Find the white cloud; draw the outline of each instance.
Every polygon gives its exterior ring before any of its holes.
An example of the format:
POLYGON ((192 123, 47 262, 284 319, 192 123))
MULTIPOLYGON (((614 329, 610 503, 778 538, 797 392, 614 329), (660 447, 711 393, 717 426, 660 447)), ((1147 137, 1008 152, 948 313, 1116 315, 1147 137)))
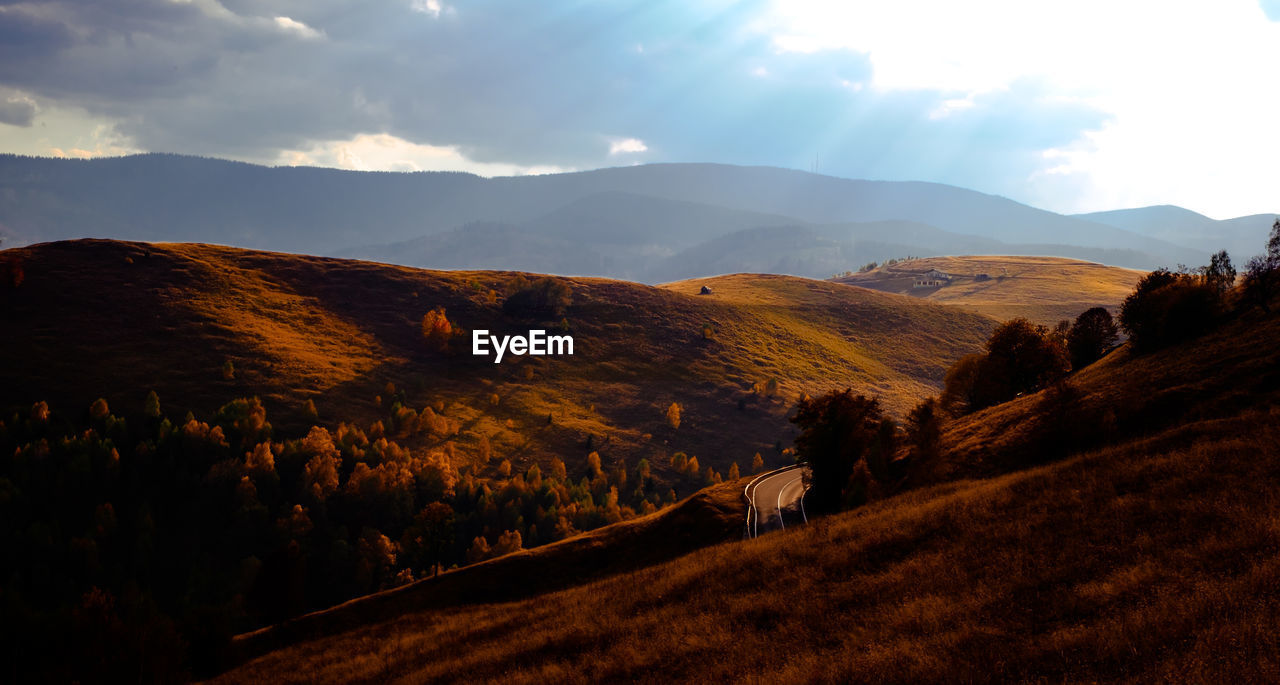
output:
POLYGON ((294 149, 281 152, 275 160, 263 160, 269 163, 285 166, 318 166, 367 171, 463 171, 485 176, 514 176, 565 172, 571 169, 556 166, 479 162, 469 159, 455 146, 435 146, 414 143, 385 133, 357 135, 350 139, 318 142, 306 149, 294 149))
POLYGON ((444 6, 439 0, 413 0, 410 7, 415 11, 432 16, 434 18, 439 18, 443 12, 452 12, 452 8, 444 6))
POLYGON ((273 19, 274 24, 281 30, 304 38, 313 39, 322 37, 323 33, 303 23, 288 17, 282 16, 278 16, 273 19))
POLYGON ((959 111, 969 109, 975 106, 975 102, 971 95, 970 97, 949 99, 944 101, 930 113, 929 118, 934 120, 946 118, 959 111))
POLYGON ((802 53, 842 50, 865 54, 873 67, 868 86, 880 90, 931 90, 956 95, 931 114, 941 119, 971 105, 975 94, 1008 89, 1018 81, 1033 82, 1051 97, 1069 97, 1109 113, 1109 124, 1068 146, 1047 152, 1044 170, 1029 180, 1042 203, 1063 212, 1169 202, 1218 216, 1276 209, 1275 188, 1280 187, 1280 141, 1274 117, 1280 110, 1280 89, 1274 88, 1280 25, 1267 20, 1255 0, 1222 0, 1215 3, 1088 0, 1050 4, 1020 0, 864 2, 829 3, 818 0, 776 0, 768 26, 775 51, 802 53), (1053 185, 1068 182, 1074 190, 1053 192, 1053 185))
POLYGON ((624 138, 610 141, 609 156, 615 156, 620 154, 639 153, 649 150, 647 146, 642 140, 635 138, 624 138))

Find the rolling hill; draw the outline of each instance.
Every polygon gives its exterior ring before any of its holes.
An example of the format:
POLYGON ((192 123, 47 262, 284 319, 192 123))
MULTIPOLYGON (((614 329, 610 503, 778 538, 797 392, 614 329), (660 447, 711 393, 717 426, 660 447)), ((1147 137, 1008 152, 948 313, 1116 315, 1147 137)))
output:
POLYGON ((1139 280, 1143 272, 1081 261, 1048 257, 962 256, 913 259, 832 280, 837 282, 922 298, 931 301, 964 307, 1004 321, 1019 315, 1050 327, 1063 319, 1071 320, 1087 309, 1097 306, 1106 307, 1114 313, 1139 280), (951 275, 953 280, 941 287, 917 287, 918 275, 935 269, 951 275))
POLYGON ((768 675, 786 681, 903 682, 973 681, 1268 682, 1280 677, 1280 561, 1280 506, 1276 499, 1280 352, 1268 342, 1280 334, 1280 315, 1239 313, 1214 334, 1141 357, 1124 348, 1069 379, 1070 391, 1045 391, 956 420, 944 430, 942 459, 916 489, 755 540, 717 545, 662 563, 532 597, 366 614, 362 622, 279 649, 227 673, 216 682, 389 680, 563 682, 614 680, 730 680, 768 675), (1054 442, 1046 424, 1082 422, 1084 439, 1054 442))
POLYGON ((260 396, 278 426, 303 430, 311 422, 303 407, 311 399, 323 423, 386 421, 390 382, 401 401, 412 407, 433 406, 459 428, 451 440, 467 460, 487 441, 497 460, 508 458, 520 469, 560 456, 573 465, 597 449, 606 460, 650 458, 660 478, 670 451, 686 451, 722 472, 758 452, 778 460, 774 445, 791 434, 786 415, 797 394, 848 386, 881 393, 889 410, 900 415, 922 397, 937 391, 949 362, 978 348, 995 322, 986 317, 927 302, 838 284, 777 276, 730 276, 658 288, 593 278, 565 279, 573 298, 564 316, 526 317, 504 313, 499 297, 515 274, 500 272, 435 272, 355 261, 279 254, 204 245, 74 241, 7 250, 4 256, 22 260, 26 280, 3 301, 4 335, 0 355, 19 362, 0 370, 0 408, 22 408, 39 399, 66 410, 84 408, 101 396, 114 407, 139 407, 153 389, 178 416, 189 410, 203 417, 236 397, 260 396), (419 326, 427 311, 443 306, 454 325, 504 334, 563 325, 575 339, 574 357, 509 357, 501 364, 469 354, 469 340, 457 339, 452 355, 428 351, 419 326), (684 408, 679 430, 668 427, 665 411, 674 401, 684 408), (776 398, 751 391, 771 378, 779 383, 776 398), (703 282, 715 291, 707 297, 695 294, 703 282), (231 379, 222 374, 228 361, 234 369, 231 379))

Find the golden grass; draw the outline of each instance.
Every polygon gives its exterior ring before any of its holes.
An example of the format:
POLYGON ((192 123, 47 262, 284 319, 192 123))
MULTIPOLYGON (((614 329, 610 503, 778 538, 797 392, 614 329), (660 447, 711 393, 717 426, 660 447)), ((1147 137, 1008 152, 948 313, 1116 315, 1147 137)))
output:
POLYGON ((956 421, 944 435, 954 478, 758 539, 701 549, 678 559, 513 602, 480 601, 443 610, 409 611, 275 651, 222 676, 218 681, 575 682, 634 680, 646 682, 755 680, 862 682, 1276 682, 1280 677, 1280 437, 1280 350, 1274 348, 1280 317, 1247 312, 1200 340, 1140 358, 1121 350, 1071 379, 1083 403, 1119 412, 1112 443, 1057 462, 979 479, 961 476, 1010 468, 1001 456, 1032 440, 1046 412, 1042 393, 956 421))
POLYGON ((1271 409, 1197 427, 1195 439, 1171 450, 1144 440, 1002 477, 934 486, 759 539, 704 549, 670 562, 518 602, 470 605, 445 611, 415 612, 274 652, 221 677, 216 682, 496 681, 511 682, 638 680, 647 682, 751 680, 873 682, 1046 681, 1269 682, 1280 675, 1280 501, 1272 495, 1280 479, 1280 412, 1271 409))
POLYGON ((410 609, 447 607, 475 602, 525 597, 582 584, 593 579, 661 562, 709 545, 741 538, 743 531, 743 490, 749 477, 708 487, 674 505, 644 516, 586 532, 567 539, 456 569, 401 587, 354 599, 337 606, 304 615, 279 625, 269 626, 237 637, 232 647, 235 661, 244 660, 297 641, 335 633, 359 625, 392 619, 410 609))
POLYGON ((168 415, 180 416, 189 409, 204 417, 237 396, 261 396, 276 427, 303 431, 311 423, 302 406, 313 399, 321 423, 385 421, 391 399, 375 402, 390 381, 413 407, 436 406, 456 427, 457 465, 476 463, 482 438, 492 446, 492 466, 508 458, 517 470, 561 456, 573 469, 594 448, 609 465, 648 458, 661 479, 671 452, 685 451, 724 474, 733 461, 744 467, 757 451, 776 463, 775 441, 790 434, 786 413, 797 395, 848 386, 884 395, 886 407, 899 414, 938 388, 951 361, 979 348, 994 322, 959 310, 824 282, 789 277, 741 276, 712 279, 718 294, 701 298, 676 285, 663 288, 597 278, 569 278, 574 298, 566 317, 576 342, 574 358, 511 358, 500 365, 470 356, 466 343, 452 357, 427 351, 420 338, 420 318, 435 306, 444 306, 450 319, 464 328, 511 334, 560 322, 512 319, 486 297, 490 288, 502 292, 512 273, 439 271, 194 244, 153 244, 92 240, 45 244, 8 251, 25 261, 26 281, 7 303, 9 334, 0 339, 0 354, 17 362, 0 371, 0 407, 23 408, 40 399, 65 412, 79 411, 102 395, 118 413, 137 411, 148 391, 156 390, 168 415), (750 394, 752 384, 777 378, 781 396, 767 400, 750 394), (664 411, 674 401, 685 407, 678 431, 667 426, 664 411), (225 380, 220 371, 227 360, 234 364, 235 378, 225 380), (711 341, 702 337, 707 322, 715 329, 711 341))
MULTIPOLYGON (((1244 410, 1280 401, 1280 348, 1273 342, 1280 337, 1280 318, 1253 311, 1233 316, 1216 332, 1152 354, 1137 355, 1126 345, 1067 379, 1080 395, 1075 411, 1082 416, 1098 420, 1079 427, 1079 433, 1094 436, 1101 443, 1159 433, 1183 421, 1228 418, 1244 410)), ((932 469, 931 480, 994 473, 1036 456, 1026 454, 1030 437, 1063 417, 1048 392, 1040 392, 957 419, 943 430, 943 448, 949 457, 932 469)))
POLYGON ((1090 307, 1101 306, 1115 311, 1145 272, 1064 258, 1024 256, 953 256, 916 259, 835 280, 839 282, 912 296, 939 303, 961 306, 1003 321, 1020 316, 1050 326, 1063 319, 1071 320, 1090 307), (914 288, 912 275, 935 269, 957 276, 950 285, 937 288, 914 288), (979 281, 974 278, 978 274, 988 274, 989 280, 979 281))

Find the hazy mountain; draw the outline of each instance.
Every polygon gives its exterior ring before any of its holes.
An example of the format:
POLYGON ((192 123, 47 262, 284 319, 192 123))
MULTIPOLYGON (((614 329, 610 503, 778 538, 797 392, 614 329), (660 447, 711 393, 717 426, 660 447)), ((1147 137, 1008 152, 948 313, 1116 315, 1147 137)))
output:
POLYGON ((1187 209, 1171 205, 1161 205, 1140 208, 1117 210, 1074 215, 1078 218, 1106 224, 1156 238, 1193 247, 1209 254, 1225 248, 1238 263, 1242 263, 1250 256, 1261 253, 1264 249, 1270 229, 1278 215, 1272 214, 1258 214, 1222 220, 1216 220, 1187 209))
POLYGON ((362 247, 343 251, 342 256, 358 259, 435 269, 480 269, 519 270, 546 273, 584 275, 602 275, 626 269, 626 265, 617 265, 615 259, 581 242, 541 234, 508 224, 475 222, 453 230, 395 243, 362 247))
POLYGON ((677 249, 747 228, 796 224, 795 218, 784 216, 620 191, 605 191, 583 197, 526 223, 528 229, 545 235, 603 245, 651 247, 670 255, 677 249))
MULTIPOLYGON (((878 245, 910 247, 920 254, 989 251, 982 246, 1055 244, 1104 252, 1122 266, 1143 267, 1203 261, 1202 252, 1119 227, 1048 212, 1002 198, 941 184, 847 180, 784 169, 703 164, 662 164, 551 175, 487 179, 459 172, 379 173, 310 168, 272 168, 213 159, 151 154, 120 158, 75 161, 0 155, 0 231, 13 244, 92 236, 157 241, 200 241, 291 252, 361 256, 426 265, 523 268, 530 258, 545 272, 558 259, 570 274, 592 272, 623 277, 646 272, 647 264, 737 231, 768 227, 862 223, 892 220, 914 222, 917 238, 905 239, 890 224, 842 236, 820 228, 823 236, 868 248, 878 245), (966 238, 944 240, 919 225, 966 238), (477 226, 488 227, 468 238, 477 226)), ((714 272, 693 264, 690 276, 714 272)))

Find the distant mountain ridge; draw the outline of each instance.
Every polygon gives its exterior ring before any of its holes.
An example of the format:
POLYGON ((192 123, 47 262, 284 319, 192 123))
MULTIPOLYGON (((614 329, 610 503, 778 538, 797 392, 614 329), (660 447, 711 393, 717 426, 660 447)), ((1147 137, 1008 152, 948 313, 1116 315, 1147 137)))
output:
POLYGON ((1277 214, 1257 214, 1222 220, 1216 220, 1190 210, 1171 205, 1160 205, 1139 208, 1115 210, 1075 215, 1076 217, 1113 226, 1163 240, 1181 244, 1208 252, 1226 249, 1240 264, 1249 257, 1261 252, 1277 214))
POLYGON ((0 155, 0 232, 9 246, 80 237, 208 243, 309 254, 351 256, 434 268, 500 268, 657 281, 744 270, 762 263, 794 275, 822 277, 893 257, 975 253, 1036 254, 1095 260, 1136 269, 1204 261, 1208 251, 1123 226, 1041 210, 1000 197, 936 183, 850 180, 785 169, 707 164, 658 164, 539 176, 487 178, 456 172, 363 172, 301 167, 264 167, 240 162, 162 154, 89 160, 68 160, 0 155))

